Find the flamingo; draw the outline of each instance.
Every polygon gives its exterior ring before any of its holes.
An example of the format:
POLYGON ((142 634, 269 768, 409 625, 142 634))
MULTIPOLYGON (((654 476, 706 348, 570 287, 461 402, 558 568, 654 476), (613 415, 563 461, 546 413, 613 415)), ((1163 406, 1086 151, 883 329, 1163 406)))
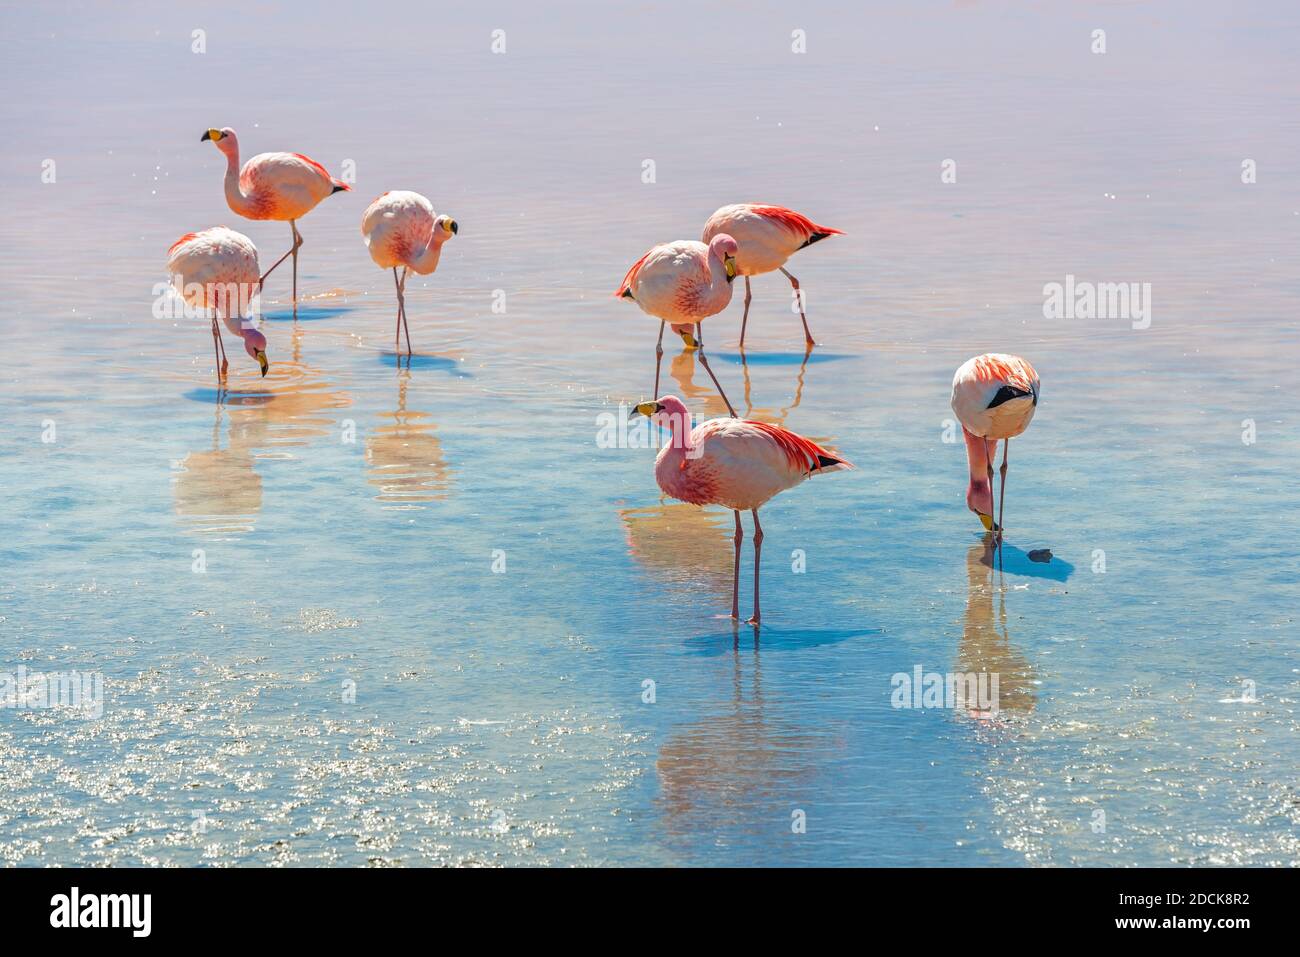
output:
POLYGON ((968 508, 978 515, 986 530, 993 531, 1000 542, 1004 531, 1004 505, 1009 439, 1023 434, 1033 417, 1039 400, 1040 380, 1032 366, 1023 358, 1009 354, 989 353, 968 359, 956 372, 953 380, 951 407, 962 425, 967 451, 970 479, 966 497, 968 508), (999 439, 1004 442, 997 522, 993 518, 993 461, 999 439))
POLYGON ((400 333, 405 329, 408 357, 412 353, 404 306, 404 286, 409 269, 425 276, 435 271, 439 262, 442 245, 458 232, 458 225, 450 216, 436 214, 427 198, 412 191, 389 191, 380 195, 363 213, 361 230, 372 259, 382 268, 392 268, 398 300, 397 331, 395 338, 395 352, 400 347, 400 333), (397 270, 398 266, 403 267, 399 281, 397 270))
POLYGON ((246 352, 258 362, 264 378, 269 367, 266 351, 266 338, 262 333, 240 321, 247 304, 259 287, 257 248, 247 236, 222 225, 182 236, 168 251, 167 269, 177 290, 189 305, 204 309, 213 308, 212 329, 217 365, 218 382, 225 378, 228 365, 217 319, 218 312, 229 330, 243 340, 246 352))
POLYGON ((312 210, 324 198, 337 192, 351 190, 349 185, 332 177, 322 165, 301 154, 280 152, 257 154, 241 167, 238 139, 234 130, 228 127, 207 129, 200 141, 211 141, 228 160, 224 183, 227 203, 233 212, 248 219, 290 221, 292 248, 261 277, 262 282, 289 256, 293 256, 293 316, 297 320, 297 276, 298 250, 304 242, 296 226, 296 220, 312 210))
POLYGON ((754 204, 734 204, 721 207, 710 216, 704 227, 702 239, 706 244, 719 234, 729 234, 739 243, 739 250, 736 256, 738 273, 745 277, 745 295, 740 346, 743 350, 748 313, 751 299, 750 277, 779 269, 789 280, 797 299, 806 339, 806 349, 810 350, 815 344, 808 327, 798 280, 783 266, 796 251, 835 234, 842 234, 842 230, 820 225, 799 213, 781 206, 754 204))
POLYGON ((735 412, 705 358, 702 340, 702 320, 723 311, 731 300, 733 279, 737 273, 736 261, 737 243, 730 235, 718 234, 706 243, 681 240, 654 246, 629 269, 615 295, 633 301, 647 314, 661 319, 656 355, 655 396, 658 392, 664 325, 669 322, 689 348, 698 348, 701 363, 709 374, 733 417, 735 412), (694 339, 689 331, 694 327, 694 339))
POLYGON ((757 510, 778 493, 798 485, 813 474, 854 468, 852 464, 806 438, 779 426, 734 418, 712 418, 691 430, 688 408, 678 397, 670 395, 636 406, 636 412, 648 416, 652 423, 670 431, 672 440, 661 449, 656 459, 655 478, 663 493, 695 505, 720 504, 732 510, 735 519, 732 618, 739 619, 738 588, 742 537, 741 510, 751 510, 754 527, 754 612, 747 624, 760 625, 760 566, 763 535, 757 510))

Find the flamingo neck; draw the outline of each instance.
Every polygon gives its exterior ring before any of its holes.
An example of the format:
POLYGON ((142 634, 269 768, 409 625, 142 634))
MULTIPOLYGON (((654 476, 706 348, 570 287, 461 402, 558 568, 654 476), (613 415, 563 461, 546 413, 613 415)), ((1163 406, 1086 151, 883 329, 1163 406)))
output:
POLYGON ((991 457, 989 440, 975 435, 963 426, 963 433, 967 451, 969 471, 968 504, 982 503, 987 499, 989 509, 991 510, 992 491, 988 471, 990 467, 991 457))
POLYGON ((694 448, 690 424, 689 412, 682 413, 672 413, 668 415, 671 437, 667 453, 669 458, 683 458, 694 448))
POLYGON ((224 189, 228 204, 232 211, 245 216, 251 211, 253 204, 241 189, 240 178, 239 148, 237 142, 231 149, 223 151, 227 159, 227 168, 224 179, 224 189))
POLYGON ((427 275, 435 270, 439 262, 442 245, 446 240, 446 235, 439 235, 445 231, 439 229, 435 222, 434 231, 427 246, 414 260, 410 266, 413 270, 422 275, 427 275))

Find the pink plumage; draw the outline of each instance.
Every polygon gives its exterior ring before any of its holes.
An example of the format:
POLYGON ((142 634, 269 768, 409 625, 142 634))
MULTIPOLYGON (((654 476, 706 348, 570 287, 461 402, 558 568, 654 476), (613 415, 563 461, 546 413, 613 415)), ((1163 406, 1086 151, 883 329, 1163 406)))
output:
POLYGON ((755 528, 755 561, 754 612, 751 623, 760 622, 759 578, 762 532, 757 510, 778 493, 801 483, 816 473, 852 469, 851 463, 799 434, 772 424, 733 418, 711 419, 692 429, 687 408, 677 396, 666 396, 637 408, 670 433, 670 441, 659 451, 655 466, 656 482, 665 494, 695 505, 722 505, 735 512, 735 575, 733 579, 733 617, 738 617, 738 582, 742 534, 739 511, 752 511, 755 528))
POLYGON ((799 297, 798 305, 808 348, 815 344, 808 326, 798 280, 784 268, 786 262, 797 251, 831 236, 843 233, 839 229, 819 224, 803 214, 782 206, 763 204, 733 204, 717 209, 706 222, 702 234, 703 242, 709 242, 712 237, 724 233, 734 238, 738 245, 736 260, 738 274, 745 277, 745 301, 740 344, 743 349, 751 295, 749 277, 777 270, 781 271, 789 280, 795 295, 799 297))
POLYGON ((1040 391, 1039 376, 1030 363, 1019 356, 997 353, 988 353, 971 358, 960 366, 954 375, 950 404, 962 426, 967 450, 969 477, 966 499, 968 508, 979 516, 986 529, 996 531, 1001 537, 1003 525, 1002 502, 998 508, 998 521, 993 521, 993 462, 998 441, 1004 441, 1004 456, 1001 468, 1002 484, 1001 498, 1004 502, 1009 439, 1021 435, 1028 427, 1037 409, 1040 391))

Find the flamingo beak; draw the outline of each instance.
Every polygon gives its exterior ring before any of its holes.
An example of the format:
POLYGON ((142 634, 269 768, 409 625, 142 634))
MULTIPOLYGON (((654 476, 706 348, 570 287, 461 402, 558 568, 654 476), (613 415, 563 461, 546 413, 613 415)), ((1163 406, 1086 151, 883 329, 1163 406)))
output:
POLYGON ((261 376, 265 377, 269 368, 269 362, 265 351, 258 351, 256 355, 261 371, 261 376))
POLYGON ((215 142, 219 141, 222 137, 221 131, 217 129, 208 129, 201 138, 201 142, 209 140, 215 142))
POLYGON ((992 531, 994 527, 994 522, 992 516, 982 513, 978 513, 981 522, 986 531, 992 531))
POLYGON ((692 349, 698 348, 698 343, 690 333, 686 332, 681 332, 680 335, 687 348, 692 349))
POLYGON ((648 417, 662 410, 662 406, 658 401, 642 403, 636 406, 634 411, 648 417))
POLYGON ((737 268, 734 256, 728 256, 725 260, 724 265, 727 278, 730 283, 737 275, 737 268))

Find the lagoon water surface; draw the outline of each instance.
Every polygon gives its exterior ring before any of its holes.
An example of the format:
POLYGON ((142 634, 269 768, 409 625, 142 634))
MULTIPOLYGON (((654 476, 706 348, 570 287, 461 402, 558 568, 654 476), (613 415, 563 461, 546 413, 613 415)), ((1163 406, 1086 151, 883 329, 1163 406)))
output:
MULTIPOLYGON (((655 5, 440 11, 416 4, 300 20, 290 5, 186 12, 162 5, 4 10, 0 335, 0 670, 101 674, 103 714, 0 707, 0 860, 9 865, 544 864, 1290 865, 1299 860, 1297 350, 1300 118, 1294 50, 1300 17, 1282 2, 1227 14, 1171 3, 1056 11, 913 3, 855 12, 763 5, 679 5, 689 31, 655 5), (741 299, 705 326, 713 367, 742 411, 824 442, 859 465, 784 493, 764 509, 764 627, 730 624, 731 515, 661 499, 649 449, 598 447, 599 417, 649 397, 656 323, 610 295, 628 266, 655 242, 692 237, 719 204, 781 202, 846 232, 792 259, 819 345, 807 362, 784 278, 756 277, 745 357, 737 352, 741 299), (357 180, 302 220, 300 320, 289 318, 287 265, 266 288, 267 379, 233 346, 228 391, 216 389, 206 325, 153 312, 167 247, 182 233, 223 223, 250 235, 267 265, 289 247, 284 223, 240 221, 223 203, 221 158, 199 134, 229 124, 247 152, 298 150, 357 180), (968 356, 993 349, 1026 355, 1044 379, 1038 417, 1014 450, 1007 491, 1008 541, 999 570, 964 505, 965 449, 948 427, 951 373, 968 356), (358 222, 372 196, 393 188, 418 189, 461 224, 435 275, 407 283, 414 362, 393 357, 393 280, 368 260, 358 222), (894 708, 892 675, 997 672, 1002 710, 992 721, 952 709, 894 708), (1151 283, 1151 320, 1044 318, 1043 286, 1067 280, 1151 283), (1089 51, 1094 28, 1107 28, 1107 53, 1089 51)), ((706 417, 725 411, 696 357, 673 344, 663 359, 665 386, 706 417)))

